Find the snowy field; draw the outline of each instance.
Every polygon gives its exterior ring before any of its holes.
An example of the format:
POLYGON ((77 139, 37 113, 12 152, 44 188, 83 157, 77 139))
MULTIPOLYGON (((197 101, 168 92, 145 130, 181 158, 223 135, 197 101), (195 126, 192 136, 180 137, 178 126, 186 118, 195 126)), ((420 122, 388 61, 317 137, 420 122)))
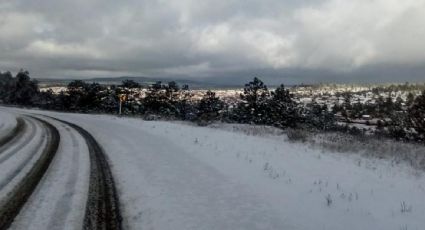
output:
MULTIPOLYGON (((247 135, 241 132, 235 132, 230 128, 208 128, 173 122, 151 121, 103 115, 66 114, 33 110, 22 110, 14 109, 12 114, 44 114, 74 123, 89 131, 101 145, 107 155, 117 187, 125 229, 298 229, 354 229, 358 230, 369 229, 396 230, 425 229, 425 178, 422 173, 403 165, 392 166, 388 160, 366 159, 354 154, 331 153, 318 149, 314 149, 299 143, 288 142, 284 135, 247 135)), ((17 219, 16 229, 23 229, 33 221, 41 226, 55 227, 53 215, 68 215, 66 223, 70 225, 81 219, 87 184, 88 165, 87 149, 73 131, 63 127, 52 119, 38 115, 59 128, 61 135, 60 150, 38 190, 17 219), (77 159, 71 159, 71 152, 78 155, 77 159), (45 197, 46 192, 52 195, 51 200, 45 197), (63 200, 68 206, 60 208, 63 200), (67 185, 73 192, 65 190, 67 185), (65 163, 74 162, 74 166, 65 163)), ((11 118, 11 108, 0 108, 0 129, 3 134, 5 127, 13 127, 15 120, 11 118)))

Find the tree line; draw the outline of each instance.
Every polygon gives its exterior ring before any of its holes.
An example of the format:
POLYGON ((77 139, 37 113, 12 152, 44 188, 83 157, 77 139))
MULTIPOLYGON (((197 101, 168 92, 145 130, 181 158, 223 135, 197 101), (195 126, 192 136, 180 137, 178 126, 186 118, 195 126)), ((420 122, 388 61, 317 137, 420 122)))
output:
POLYGON ((381 99, 373 109, 361 103, 350 104, 350 94, 344 95, 346 103, 333 105, 331 110, 327 105, 320 105, 314 101, 306 105, 300 105, 295 102, 294 97, 285 86, 281 85, 274 90, 270 90, 258 77, 246 83, 237 103, 233 104, 226 103, 212 91, 207 91, 200 100, 193 100, 193 94, 187 85, 180 86, 175 82, 162 83, 157 81, 142 92, 140 84, 131 80, 124 80, 121 85, 106 86, 96 83, 88 83, 81 80, 74 80, 67 85, 65 90, 55 94, 52 90, 40 91, 37 81, 31 79, 27 71, 21 70, 14 78, 10 72, 0 73, 0 101, 4 104, 38 107, 43 109, 63 111, 93 113, 107 113, 114 114, 118 112, 119 95, 127 95, 127 99, 123 104, 123 114, 141 115, 148 119, 156 119, 160 118, 186 120, 196 122, 202 126, 214 121, 275 126, 279 128, 294 128, 321 131, 342 131, 354 134, 362 134, 360 129, 338 124, 335 114, 339 112, 348 116, 358 115, 366 111, 371 110, 378 111, 383 117, 386 113, 392 120, 383 128, 378 128, 376 134, 383 135, 401 140, 411 140, 423 142, 425 138, 425 91, 415 98, 410 98, 408 110, 403 112, 399 111, 400 102, 381 99))

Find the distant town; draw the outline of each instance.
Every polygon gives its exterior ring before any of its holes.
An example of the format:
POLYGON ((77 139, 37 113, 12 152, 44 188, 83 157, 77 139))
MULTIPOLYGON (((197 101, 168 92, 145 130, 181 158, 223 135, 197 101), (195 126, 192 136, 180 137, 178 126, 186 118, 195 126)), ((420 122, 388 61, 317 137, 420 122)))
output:
MULTIPOLYGON (((374 129, 378 125, 384 126, 392 121, 393 116, 389 110, 388 113, 376 111, 386 106, 392 106, 391 110, 396 110, 395 112, 399 114, 405 113, 412 104, 415 98, 425 90, 425 84, 414 83, 392 84, 328 84, 306 85, 299 85, 288 87, 289 92, 293 95, 293 100, 297 103, 299 107, 310 107, 314 105, 326 106, 329 111, 333 113, 336 119, 342 124, 348 124, 353 127, 364 129, 374 129), (341 106, 348 105, 344 111, 341 106)), ((244 91, 244 87, 238 88, 212 89, 192 89, 188 88, 190 93, 190 101, 195 102, 199 102, 209 90, 214 92, 216 96, 232 108, 236 106, 241 100, 240 96, 244 91)), ((145 87, 128 89, 129 97, 134 104, 141 104, 146 95, 149 91, 149 85, 145 83, 145 87)), ((51 86, 46 84, 40 87, 40 91, 50 91, 56 94, 67 91, 67 86, 51 86)), ((106 84, 109 89, 115 85, 106 84)))

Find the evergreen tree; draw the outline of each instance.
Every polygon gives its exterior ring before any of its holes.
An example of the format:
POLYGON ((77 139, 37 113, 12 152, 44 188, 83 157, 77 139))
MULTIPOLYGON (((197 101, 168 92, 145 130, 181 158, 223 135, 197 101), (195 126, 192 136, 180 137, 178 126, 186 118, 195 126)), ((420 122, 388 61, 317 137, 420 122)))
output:
POLYGON ((205 121, 207 122, 215 120, 219 118, 220 114, 224 107, 224 102, 223 102, 216 96, 215 92, 209 91, 208 90, 199 103, 198 108, 198 117, 201 121, 205 121))
POLYGON ((422 140, 425 140, 425 90, 424 90, 421 95, 416 97, 412 106, 408 109, 409 120, 412 126, 418 134, 418 138, 422 140))
POLYGON ((76 80, 69 83, 67 87, 67 91, 69 99, 69 107, 68 109, 87 112, 90 111, 98 111, 101 105, 101 101, 104 96, 104 93, 106 89, 105 87, 97 83, 93 83, 89 84, 81 80, 76 80))
POLYGON ((351 104, 352 95, 348 92, 344 92, 346 93, 343 93, 343 97, 344 101, 343 104, 345 110, 351 110, 352 107, 351 104))
POLYGON ((179 96, 176 100, 175 106, 178 112, 178 116, 180 119, 187 120, 195 120, 197 115, 197 108, 193 102, 192 103, 192 98, 194 95, 190 90, 188 85, 183 85, 179 92, 179 96))
POLYGON ((376 117, 380 117, 381 118, 385 116, 386 109, 385 102, 384 98, 381 96, 379 96, 376 102, 376 117))
POLYGON ((75 80, 70 82, 67 86, 67 94, 68 98, 66 100, 68 101, 67 105, 67 109, 72 110, 78 110, 80 109, 82 105, 81 101, 83 101, 88 87, 88 84, 81 80, 75 80))
POLYGON ((409 92, 407 96, 406 102, 406 106, 410 107, 414 102, 415 98, 414 94, 411 92, 409 92))
POLYGON ((268 123, 272 124, 275 126, 283 128, 290 127, 295 127, 297 122, 299 118, 297 111, 297 105, 293 99, 291 94, 290 94, 289 90, 285 89, 284 85, 282 83, 276 90, 272 92, 272 96, 269 103, 267 103, 269 108, 270 109, 266 110, 268 112, 267 117, 269 121, 268 123))
POLYGON ((62 91, 57 95, 57 96, 55 99, 55 104, 54 108, 58 110, 67 111, 72 107, 72 102, 71 98, 66 92, 62 91))
POLYGON ((40 92, 40 93, 38 96, 37 105, 44 109, 54 109, 55 105, 55 96, 52 90, 50 89, 44 92, 40 92))
POLYGON ((396 101, 394 103, 394 110, 396 111, 400 111, 404 108, 402 108, 403 100, 399 95, 396 99, 396 101))
POLYGON ((179 88, 176 82, 170 82, 166 85, 164 85, 159 81, 154 84, 149 88, 145 98, 143 104, 145 108, 145 112, 150 113, 154 113, 166 116, 171 116, 178 117, 180 114, 178 103, 179 97, 180 95, 179 88))
POLYGON ((11 103, 21 105, 33 105, 35 100, 39 93, 37 81, 31 80, 28 71, 20 70, 22 71, 19 71, 15 78, 14 84, 12 83, 11 87, 9 92, 10 92, 8 100, 10 104, 11 103))
POLYGON ((237 113, 237 118, 239 122, 246 123, 265 124, 267 121, 267 104, 269 96, 269 92, 266 85, 259 79, 256 76, 251 82, 245 84, 244 91, 240 96, 242 102, 238 104, 237 113))
POLYGON ((384 114, 389 114, 393 113, 394 109, 394 104, 391 96, 389 95, 386 99, 384 105, 384 114))
POLYGON ((336 128, 335 118, 333 113, 329 112, 327 105, 320 105, 313 101, 314 102, 307 106, 307 111, 304 112, 304 123, 309 127, 314 129, 323 130, 330 130, 336 128))
POLYGON ((355 118, 360 118, 363 113, 363 105, 360 100, 360 98, 358 98, 356 103, 352 106, 352 117, 355 118))
POLYGON ((159 81, 158 81, 149 87, 143 102, 145 110, 145 112, 150 113, 160 113, 163 107, 165 107, 166 101, 165 88, 163 84, 159 81))
POLYGON ((103 112, 110 113, 117 113, 119 104, 119 102, 118 98, 115 94, 113 90, 108 90, 106 94, 105 92, 105 97, 103 97, 101 103, 100 107, 103 112))
POLYGON ((341 110, 343 116, 344 116, 346 120, 349 120, 351 116, 351 111, 352 107, 351 102, 352 95, 348 92, 344 92, 342 95, 344 100, 342 105, 343 109, 342 112, 341 110))
POLYGON ((388 134, 393 138, 397 140, 403 140, 407 138, 408 136, 406 130, 409 126, 408 121, 407 114, 403 113, 399 113, 395 112, 390 115, 391 122, 388 126, 388 134))
POLYGON ((15 80, 12 75, 11 72, 6 72, 4 73, 0 73, 0 100, 5 103, 10 103, 10 98, 12 91, 15 87, 15 80))

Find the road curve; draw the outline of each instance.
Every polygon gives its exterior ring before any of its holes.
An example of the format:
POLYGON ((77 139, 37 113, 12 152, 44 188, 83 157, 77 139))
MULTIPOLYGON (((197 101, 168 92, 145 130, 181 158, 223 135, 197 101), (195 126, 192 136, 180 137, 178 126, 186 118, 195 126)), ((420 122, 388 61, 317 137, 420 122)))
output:
POLYGON ((69 122, 52 117, 45 116, 54 119, 68 125, 78 131, 85 139, 88 146, 90 158, 90 174, 89 191, 83 228, 86 229, 118 230, 122 229, 122 218, 119 207, 119 201, 113 177, 105 154, 100 146, 93 136, 89 132, 77 125, 69 122))
POLYGON ((0 229, 7 229, 11 224, 33 192, 46 172, 56 153, 59 145, 60 137, 58 130, 54 126, 47 122, 35 117, 31 118, 37 120, 45 126, 47 131, 49 134, 47 140, 48 143, 41 156, 35 163, 30 170, 26 175, 13 189, 8 196, 8 199, 2 201, 0 208, 0 229))
POLYGON ((9 229, 14 230, 40 230, 44 229, 55 230, 82 230, 85 210, 88 194, 89 183, 90 161, 88 148, 85 139, 75 130, 67 125, 54 120, 38 116, 53 125, 59 130, 60 140, 58 151, 45 174, 35 190, 11 225, 9 229))

